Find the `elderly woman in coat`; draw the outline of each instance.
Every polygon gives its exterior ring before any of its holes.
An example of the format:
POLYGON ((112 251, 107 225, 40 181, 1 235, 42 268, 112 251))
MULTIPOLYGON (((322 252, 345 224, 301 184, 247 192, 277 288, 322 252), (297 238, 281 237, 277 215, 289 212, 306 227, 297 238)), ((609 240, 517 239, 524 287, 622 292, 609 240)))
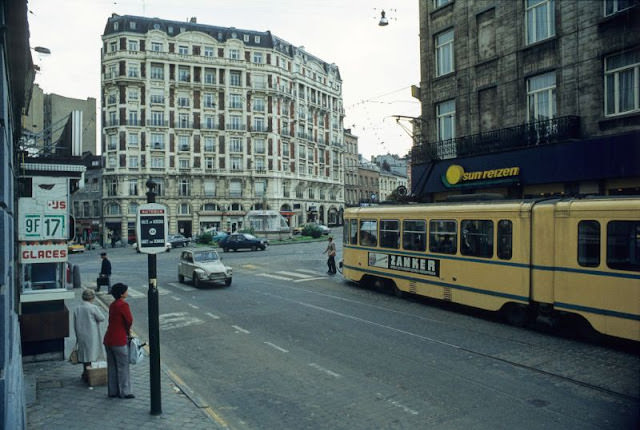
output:
POLYGON ((73 313, 74 329, 76 334, 78 355, 78 361, 83 363, 83 368, 82 379, 86 381, 87 377, 86 369, 90 366, 91 362, 96 361, 100 358, 105 356, 101 339, 100 325, 105 319, 105 317, 97 306, 93 302, 95 298, 95 294, 93 290, 89 289, 85 289, 82 294, 82 304, 76 307, 73 313))

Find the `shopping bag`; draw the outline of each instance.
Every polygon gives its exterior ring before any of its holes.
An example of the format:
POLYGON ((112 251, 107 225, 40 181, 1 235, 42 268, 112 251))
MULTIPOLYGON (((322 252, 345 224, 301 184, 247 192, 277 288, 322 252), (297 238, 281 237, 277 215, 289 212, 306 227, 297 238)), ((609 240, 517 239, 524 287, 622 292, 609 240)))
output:
POLYGON ((135 337, 131 337, 128 342, 129 348, 129 360, 130 364, 137 364, 141 362, 144 357, 144 351, 143 347, 147 344, 135 337))

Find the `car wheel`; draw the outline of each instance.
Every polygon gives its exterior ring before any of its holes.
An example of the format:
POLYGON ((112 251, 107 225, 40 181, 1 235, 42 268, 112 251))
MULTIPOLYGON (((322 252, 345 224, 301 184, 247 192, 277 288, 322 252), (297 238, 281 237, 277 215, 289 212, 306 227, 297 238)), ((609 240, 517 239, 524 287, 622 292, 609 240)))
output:
POLYGON ((229 249, 227 248, 223 248, 223 252, 226 252, 224 253, 228 252, 229 249))
POLYGON ((232 282, 232 278, 228 278, 226 279, 225 280, 225 284, 226 286, 230 286, 232 282))
POLYGON ((179 274, 178 277, 179 282, 182 283, 184 282, 184 276, 181 274, 179 274))
POLYGON ((262 245, 261 249, 263 252, 266 248, 266 246, 264 245, 262 245))
POLYGON ((254 244, 251 248, 252 251, 256 251, 257 249, 257 248, 254 244))
POLYGON ((200 282, 199 278, 198 278, 196 273, 193 273, 193 277, 192 278, 194 287, 197 288, 201 287, 200 286, 200 282))

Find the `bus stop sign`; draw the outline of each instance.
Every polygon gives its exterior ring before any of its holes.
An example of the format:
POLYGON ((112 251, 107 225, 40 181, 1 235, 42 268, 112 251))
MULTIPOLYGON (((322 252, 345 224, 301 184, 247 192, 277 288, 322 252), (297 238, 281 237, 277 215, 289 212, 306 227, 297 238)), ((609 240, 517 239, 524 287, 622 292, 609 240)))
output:
POLYGON ((153 254, 157 254, 165 251, 166 247, 168 230, 167 221, 167 211, 165 206, 157 203, 148 203, 139 206, 137 214, 136 232, 138 243, 138 248, 141 253, 153 254))

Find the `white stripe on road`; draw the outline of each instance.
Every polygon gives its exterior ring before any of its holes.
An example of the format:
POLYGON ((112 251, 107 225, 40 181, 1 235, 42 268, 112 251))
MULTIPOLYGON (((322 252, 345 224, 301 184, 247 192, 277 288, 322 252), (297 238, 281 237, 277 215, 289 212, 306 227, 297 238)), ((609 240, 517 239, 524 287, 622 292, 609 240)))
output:
POLYGON ((206 315, 207 315, 213 319, 220 319, 220 317, 209 312, 207 312, 206 315))
POLYGON ((181 301, 182 299, 180 297, 174 296, 169 296, 176 301, 181 301))
POLYGON ((275 273, 284 275, 302 278, 308 278, 311 276, 304 274, 287 271, 279 271, 275 273))
POLYGON ((327 277, 325 276, 323 277, 316 277, 304 279, 302 279, 295 280, 292 282, 296 283, 310 281, 315 280, 326 279, 327 277))
POLYGON ((251 333, 247 330, 240 327, 236 325, 231 326, 238 331, 242 332, 243 333, 248 334, 251 333))
POLYGON ((200 309, 198 306, 192 304, 188 304, 188 306, 190 306, 192 308, 197 310, 200 309))
POLYGON ((284 353, 288 353, 289 351, 274 344, 270 342, 263 342, 267 345, 271 346, 271 347, 284 353))
POLYGON ((309 366, 314 368, 328 375, 332 376, 336 378, 340 378, 342 376, 341 375, 323 367, 315 363, 310 363, 309 366))
POLYGON ((159 321, 160 329, 167 330, 185 327, 195 325, 203 324, 205 322, 198 318, 190 316, 185 312, 178 312, 172 313, 163 314, 159 316, 159 321))
POLYGON ((175 283, 172 282, 167 284, 173 287, 186 292, 189 292, 193 291, 193 288, 183 285, 176 283, 175 283))
POLYGON ((314 275, 318 275, 318 271, 316 270, 317 271, 306 269, 296 269, 297 273, 298 272, 308 273, 314 275))
POLYGON ((264 273, 266 274, 260 274, 256 275, 259 276, 271 278, 280 280, 284 280, 291 281, 291 278, 274 275, 264 273))

